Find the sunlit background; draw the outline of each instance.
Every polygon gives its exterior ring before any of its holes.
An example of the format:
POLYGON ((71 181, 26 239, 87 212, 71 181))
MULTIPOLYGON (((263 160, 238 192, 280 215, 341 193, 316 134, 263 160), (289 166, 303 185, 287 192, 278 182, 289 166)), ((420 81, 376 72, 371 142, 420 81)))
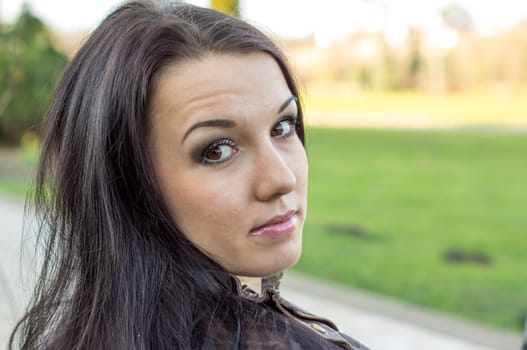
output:
MULTIPOLYGON (((443 11, 453 5, 464 9, 470 17, 471 27, 479 33, 486 35, 494 35, 495 31, 509 28, 519 23, 527 17, 527 5, 514 0, 491 1, 463 0, 456 1, 438 0, 425 2, 417 0, 386 0, 382 1, 370 0, 327 0, 322 3, 318 1, 302 0, 241 0, 239 5, 241 16, 246 19, 260 23, 268 27, 282 37, 301 38, 315 34, 323 41, 337 39, 361 28, 372 30, 389 29, 390 35, 401 36, 402 27, 413 25, 428 27, 435 24, 430 19, 439 17, 443 11)), ((68 1, 54 0, 26 0, 33 12, 55 30, 62 32, 84 31, 94 26, 118 2, 107 0, 93 0, 89 2, 77 0, 68 1)), ((24 0, 1 0, 0 5, 0 17, 7 22, 12 22, 19 16, 24 0)), ((188 2, 203 6, 209 6, 210 0, 193 0, 188 2)))
MULTIPOLYGON (((521 333, 527 310, 527 40, 527 2, 512 0, 491 1, 347 0, 239 0, 237 14, 276 37, 289 56, 304 89, 310 169, 310 211, 305 230, 304 255, 295 270, 448 313, 497 329, 521 333)), ((34 166, 38 135, 35 130, 56 76, 89 32, 117 4, 111 0, 45 0, 0 0, 1 43, 0 70, 0 192, 22 197, 28 184, 19 177, 34 166), (38 105, 28 113, 28 106, 38 105)), ((209 1, 188 1, 203 6, 211 6, 209 1)))

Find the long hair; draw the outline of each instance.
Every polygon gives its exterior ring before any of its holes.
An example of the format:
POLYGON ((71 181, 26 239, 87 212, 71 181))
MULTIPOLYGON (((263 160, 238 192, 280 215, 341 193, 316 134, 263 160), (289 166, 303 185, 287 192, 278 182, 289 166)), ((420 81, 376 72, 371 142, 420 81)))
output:
MULTIPOLYGON (((191 244, 177 228, 162 199, 147 151, 148 113, 153 85, 162 68, 179 60, 196 59, 206 54, 266 52, 277 62, 292 93, 298 97, 297 86, 281 50, 263 33, 243 21, 212 10, 179 3, 143 1, 130 1, 114 10, 93 32, 66 68, 51 101, 42 129, 42 144, 35 185, 34 204, 39 224, 39 236, 45 247, 44 263, 30 306, 11 336, 9 348, 38 349, 185 349, 221 344, 240 344, 239 337, 248 326, 248 319, 261 320, 269 316, 263 308, 255 308, 234 295, 231 275, 191 244), (211 327, 211 321, 228 320, 222 327, 211 327)), ((296 131, 303 143, 304 133, 301 108, 296 131)))

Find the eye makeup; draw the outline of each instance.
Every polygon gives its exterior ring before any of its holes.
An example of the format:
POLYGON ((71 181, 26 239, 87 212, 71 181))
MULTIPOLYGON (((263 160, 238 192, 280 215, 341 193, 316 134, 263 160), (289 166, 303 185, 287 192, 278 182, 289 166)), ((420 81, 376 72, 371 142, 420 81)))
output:
POLYGON ((213 142, 207 146, 205 148, 201 153, 200 162, 205 165, 213 165, 220 164, 229 160, 234 156, 235 156, 238 151, 237 147, 235 142, 229 139, 223 138, 225 139, 219 139, 213 142), (218 159, 210 159, 214 157, 218 157, 218 159), (224 155, 225 152, 228 155, 224 155), (221 157, 224 156, 224 158, 221 157))
MULTIPOLYGON (((196 163, 208 166, 213 165, 218 165, 228 161, 235 157, 239 151, 239 146, 233 139, 226 137, 221 137, 203 142, 196 146, 191 153, 192 160, 196 163)), ((297 130, 298 122, 298 117, 296 113, 296 108, 292 107, 291 110, 291 115, 286 115, 279 118, 270 129, 269 134, 270 137, 278 139, 285 139, 295 135, 297 130)))
POLYGON ((191 157, 193 162, 200 164, 207 163, 202 160, 207 152, 215 147, 219 147, 225 145, 231 146, 232 147, 236 147, 236 142, 229 138, 225 137, 218 137, 212 138, 207 139, 193 147, 191 153, 191 157))
POLYGON ((271 130, 271 137, 286 138, 292 136, 296 134, 297 118, 296 116, 287 116, 282 118, 275 124, 271 130), (280 130, 284 132, 281 134, 272 135, 275 132, 280 130), (288 130, 283 131, 284 129, 283 123, 284 124, 288 127, 288 130))

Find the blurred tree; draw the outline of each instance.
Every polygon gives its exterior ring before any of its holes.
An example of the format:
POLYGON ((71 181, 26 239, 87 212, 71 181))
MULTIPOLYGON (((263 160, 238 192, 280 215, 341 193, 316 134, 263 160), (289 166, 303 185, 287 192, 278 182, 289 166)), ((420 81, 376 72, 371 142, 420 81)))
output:
POLYGON ((210 3, 211 8, 215 9, 219 11, 223 12, 236 17, 240 17, 240 15, 239 0, 211 0, 210 3))
POLYGON ((378 75, 377 88, 383 90, 396 90, 401 88, 401 84, 399 75, 400 71, 398 68, 399 64, 398 59, 394 51, 390 46, 383 35, 380 40, 380 50, 379 65, 376 70, 378 75))
POLYGON ((406 55, 406 67, 404 67, 404 75, 402 85, 405 89, 417 89, 421 87, 421 77, 424 67, 424 59, 422 51, 422 32, 417 28, 413 27, 408 30, 408 33, 406 55))
POLYGON ((18 142, 23 133, 37 124, 50 97, 54 85, 67 60, 66 56, 59 52, 53 47, 51 34, 42 21, 32 14, 27 4, 24 4, 21 14, 13 26, 3 27, 0 36, 0 139, 5 142, 18 142))
POLYGON ((357 73, 357 79, 359 84, 361 88, 367 90, 371 89, 373 84, 372 71, 371 67, 368 67, 364 65, 361 65, 358 70, 357 73))
POLYGON ((473 29, 473 22, 472 17, 469 13, 467 9, 461 5, 457 3, 452 3, 444 8, 441 12, 441 16, 445 24, 449 27, 459 32, 470 31, 473 29))

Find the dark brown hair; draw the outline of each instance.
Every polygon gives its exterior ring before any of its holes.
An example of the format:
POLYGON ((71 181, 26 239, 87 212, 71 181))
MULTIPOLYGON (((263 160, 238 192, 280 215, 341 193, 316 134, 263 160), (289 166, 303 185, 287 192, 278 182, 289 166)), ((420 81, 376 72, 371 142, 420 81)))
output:
MULTIPOLYGON (((289 327, 287 321, 277 320, 269 310, 243 301, 233 291, 233 281, 229 273, 194 247, 177 229, 166 208, 156 184, 146 145, 150 94, 157 74, 169 64, 184 59, 194 59, 209 53, 237 53, 266 52, 278 62, 292 94, 299 95, 287 62, 278 47, 262 32, 240 20, 215 11, 180 3, 141 1, 131 1, 120 6, 96 28, 67 67, 53 97, 43 125, 42 146, 36 182, 35 207, 40 224, 39 236, 45 247, 44 265, 30 307, 11 336, 10 348, 37 349, 152 349, 239 348, 255 329, 265 342, 265 330, 287 334, 289 327)), ((300 108, 297 132, 303 142, 302 113, 300 108)))

